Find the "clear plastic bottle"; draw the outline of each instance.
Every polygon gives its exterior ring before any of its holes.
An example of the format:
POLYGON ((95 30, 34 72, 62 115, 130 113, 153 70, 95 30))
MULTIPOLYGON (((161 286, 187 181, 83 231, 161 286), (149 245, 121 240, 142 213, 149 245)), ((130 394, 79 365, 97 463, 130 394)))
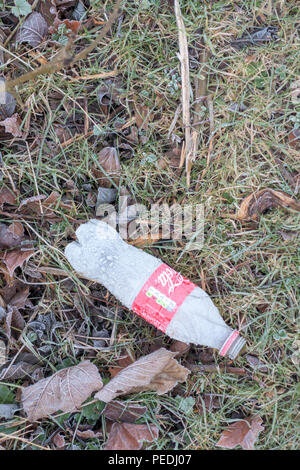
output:
POLYGON ((202 289, 183 277, 159 259, 131 245, 127 244, 113 228, 104 222, 93 219, 77 228, 76 234, 79 242, 73 242, 67 245, 65 252, 66 257, 75 270, 90 279, 99 282, 109 290, 123 305, 132 310, 172 338, 188 343, 203 345, 218 349, 221 355, 234 359, 244 346, 245 341, 236 330, 231 329, 223 320, 210 298, 202 289))

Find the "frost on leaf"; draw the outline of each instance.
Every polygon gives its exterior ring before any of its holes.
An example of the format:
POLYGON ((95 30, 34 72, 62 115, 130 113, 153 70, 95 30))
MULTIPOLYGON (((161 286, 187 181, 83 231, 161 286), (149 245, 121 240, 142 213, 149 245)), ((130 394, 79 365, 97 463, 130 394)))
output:
POLYGON ((151 442, 158 438, 158 429, 155 425, 151 424, 152 425, 125 423, 114 423, 110 432, 108 440, 105 447, 105 450, 137 450, 141 449, 144 441, 151 442))
POLYGON ((40 13, 34 12, 24 21, 22 26, 17 33, 16 42, 23 43, 28 43, 33 47, 37 47, 44 39, 48 32, 48 27, 47 23, 44 18, 40 13))
POLYGON ((103 402, 109 402, 118 396, 133 393, 150 390, 155 391, 160 395, 168 392, 179 382, 185 381, 190 371, 179 364, 173 357, 177 354, 160 347, 160 349, 148 355, 141 358, 124 369, 118 374, 99 392, 94 396, 103 402))
POLYGON ((261 425, 263 420, 258 416, 254 416, 246 419, 235 422, 228 426, 228 428, 222 432, 220 439, 216 445, 218 447, 222 447, 232 449, 238 445, 240 445, 245 450, 254 450, 254 445, 259 433, 265 428, 261 425))
POLYGON ((79 365, 60 370, 50 377, 39 381, 35 384, 23 389, 22 394, 22 401, 24 409, 30 421, 34 421, 47 416, 57 411, 71 412, 77 409, 93 392, 101 389, 103 385, 97 367, 89 361, 83 361, 79 365))
POLYGON ((15 137, 21 137, 23 136, 22 132, 20 128, 21 121, 17 113, 16 113, 11 116, 12 117, 7 117, 4 120, 0 121, 0 126, 2 126, 5 128, 5 132, 11 134, 15 137))

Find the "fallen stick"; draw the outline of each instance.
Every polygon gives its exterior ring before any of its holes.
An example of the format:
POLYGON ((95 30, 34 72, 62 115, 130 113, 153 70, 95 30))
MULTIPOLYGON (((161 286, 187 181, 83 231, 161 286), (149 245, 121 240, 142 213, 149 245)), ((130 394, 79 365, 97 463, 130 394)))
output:
POLYGON ((119 10, 122 0, 117 0, 115 7, 107 22, 96 38, 91 44, 76 55, 72 54, 74 37, 70 39, 66 46, 62 48, 54 59, 55 60, 50 61, 34 70, 24 74, 12 80, 8 80, 5 84, 6 91, 13 93, 16 86, 34 79, 43 74, 50 74, 58 71, 66 67, 72 66, 77 62, 86 58, 89 53, 96 47, 107 33, 116 19, 119 13, 119 10))
MULTIPOLYGON (((191 135, 190 112, 190 86, 189 65, 189 61, 187 37, 185 28, 178 0, 174 0, 174 6, 178 31, 179 53, 179 58, 181 65, 181 70, 182 90, 181 94, 182 98, 182 111, 183 123, 185 131, 185 139, 179 167, 181 168, 185 161, 186 165, 186 171, 189 167, 189 160, 191 152, 191 135)), ((189 174, 187 172, 187 184, 189 187, 190 181, 189 174)))
POLYGON ((219 373, 217 372, 239 375, 246 375, 247 371, 243 368, 239 368, 221 365, 214 364, 200 365, 187 364, 186 366, 191 372, 212 373, 219 373))

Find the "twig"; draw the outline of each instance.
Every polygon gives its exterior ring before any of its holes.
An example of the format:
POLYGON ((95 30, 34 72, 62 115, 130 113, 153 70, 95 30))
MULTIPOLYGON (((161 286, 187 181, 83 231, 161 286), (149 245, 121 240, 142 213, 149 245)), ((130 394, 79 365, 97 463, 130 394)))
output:
POLYGON ((0 432, 0 437, 6 437, 6 440, 15 440, 20 441, 30 446, 34 446, 42 450, 51 450, 51 449, 40 445, 26 439, 12 434, 7 434, 0 432))
POLYGON ((228 373, 238 375, 246 375, 247 371, 243 368, 239 368, 221 365, 214 364, 200 365, 188 364, 185 366, 193 372, 212 373, 219 373, 217 372, 228 373))
POLYGON ((68 67, 85 58, 100 42, 107 33, 111 27, 118 15, 120 5, 123 0, 117 0, 114 10, 106 24, 94 41, 90 45, 74 56, 72 52, 74 37, 71 38, 66 46, 60 50, 55 59, 43 65, 32 71, 22 75, 14 80, 10 80, 6 82, 6 91, 14 92, 13 91, 15 87, 30 80, 34 79, 43 74, 50 74, 60 70, 65 67, 68 67))
POLYGON ((214 135, 215 126, 214 125, 214 113, 212 96, 208 95, 206 100, 209 114, 210 131, 209 140, 209 144, 207 158, 207 163, 206 167, 202 173, 202 177, 204 176, 207 170, 210 163, 212 151, 213 151, 214 135))
MULTIPOLYGON (((21 21, 19 21, 17 25, 14 29, 9 35, 5 41, 4 43, 4 47, 8 46, 7 45, 14 36, 17 31, 21 25, 22 25, 26 18, 25 16, 21 21)), ((38 4, 40 0, 35 0, 31 8, 33 12, 35 8, 38 4)))
MULTIPOLYGON (((189 64, 188 45, 186 32, 178 0, 174 0, 174 4, 176 19, 178 30, 179 54, 179 58, 181 65, 182 93, 182 107, 183 123, 185 130, 185 137, 184 150, 183 150, 180 162, 180 166, 181 168, 186 161, 186 171, 188 170, 191 151, 191 140, 190 117, 190 87, 189 64)), ((190 179, 189 174, 187 171, 187 184, 189 187, 190 179)))

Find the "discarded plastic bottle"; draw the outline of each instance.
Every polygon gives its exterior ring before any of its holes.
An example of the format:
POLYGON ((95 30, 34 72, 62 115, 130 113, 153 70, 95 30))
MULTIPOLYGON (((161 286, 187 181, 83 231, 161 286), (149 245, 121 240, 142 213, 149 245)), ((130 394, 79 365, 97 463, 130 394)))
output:
POLYGON ((77 228, 76 234, 79 242, 73 242, 67 245, 65 252, 66 257, 75 270, 90 279, 99 282, 104 286, 124 305, 172 338, 188 343, 193 343, 218 349, 221 356, 227 355, 233 360, 244 346, 245 340, 239 336, 239 332, 228 327, 225 323, 208 295, 200 288, 165 264, 159 259, 137 248, 126 243, 112 227, 103 221, 93 219, 77 228))

